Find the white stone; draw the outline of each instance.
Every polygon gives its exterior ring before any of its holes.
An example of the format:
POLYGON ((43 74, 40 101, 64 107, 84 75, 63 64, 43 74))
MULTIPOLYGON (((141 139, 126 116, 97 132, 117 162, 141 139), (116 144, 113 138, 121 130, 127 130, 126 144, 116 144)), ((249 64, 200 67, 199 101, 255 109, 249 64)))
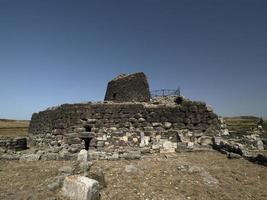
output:
POLYGON ((144 144, 147 145, 148 145, 150 140, 150 136, 144 136, 144 144))
POLYGON ((187 148, 193 148, 194 146, 194 142, 188 142, 187 144, 187 148))
POLYGON ((213 112, 213 109, 211 105, 206 105, 206 108, 208 112, 213 112))
POLYGON ((77 161, 87 161, 88 159, 88 152, 84 149, 83 149, 79 152, 78 156, 77 161))
POLYGON ((82 176, 76 175, 72 175, 74 176, 69 176, 65 178, 63 185, 62 192, 63 195, 71 200, 97 200, 100 198, 99 193, 99 183, 95 180, 82 176))
POLYGON ((172 148, 173 147, 172 142, 168 141, 164 141, 166 142, 163 142, 162 146, 164 147, 162 148, 172 148))
POLYGON ((87 122, 92 123, 94 123, 98 120, 96 119, 87 119, 87 122))
POLYGON ((125 136, 121 137, 121 140, 127 142, 128 142, 128 136, 125 136))
POLYGON ((155 138, 157 143, 160 142, 161 138, 161 135, 156 135, 155 138))
POLYGON ((169 122, 164 122, 164 128, 168 129, 171 128, 172 124, 169 122))
POLYGON ((161 127, 163 125, 160 123, 152 123, 152 126, 155 127, 161 127))
POLYGON ((222 135, 230 135, 230 134, 228 129, 224 129, 222 135))
POLYGON ((145 145, 144 136, 145 138, 144 133, 145 132, 141 132, 140 135, 141 142, 140 143, 140 147, 144 147, 145 145))
POLYGON ((162 144, 162 148, 160 149, 160 153, 171 153, 175 152, 175 151, 177 147, 177 143, 176 143, 169 141, 164 141, 162 144))
POLYGON ((153 150, 157 150, 160 149, 160 145, 156 144, 153 144, 152 147, 153 150))
POLYGON ((117 131, 117 128, 115 127, 111 127, 110 126, 109 131, 113 132, 117 131))
POLYGON ((175 152, 175 148, 168 148, 164 149, 160 149, 160 153, 174 153, 175 152))
POLYGON ((139 117, 138 122, 144 122, 147 121, 143 118, 140 118, 139 117))
POLYGON ((264 150, 264 145, 262 141, 263 140, 258 140, 257 142, 257 146, 258 150, 264 150))
POLYGON ((133 142, 136 143, 138 142, 138 138, 133 138, 133 142))

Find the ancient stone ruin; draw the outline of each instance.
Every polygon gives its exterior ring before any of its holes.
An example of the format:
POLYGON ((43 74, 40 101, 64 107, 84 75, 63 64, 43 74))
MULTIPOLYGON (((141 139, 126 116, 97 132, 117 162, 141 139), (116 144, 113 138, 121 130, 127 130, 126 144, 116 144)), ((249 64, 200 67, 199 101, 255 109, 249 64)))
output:
POLYGON ((128 75, 124 74, 120 75, 108 83, 107 89, 105 97, 105 101, 122 102, 148 102, 150 99, 150 94, 148 82, 145 74, 142 72, 128 75))
POLYGON ((226 154, 231 158, 242 157, 254 162, 267 165, 267 158, 266 154, 267 144, 266 133, 263 128, 262 119, 254 117, 221 118, 214 113, 211 107, 202 102, 192 101, 175 92, 170 96, 163 95, 151 98, 148 82, 144 73, 127 74, 120 75, 108 83, 104 102, 94 102, 71 104, 65 104, 55 107, 51 107, 38 113, 34 113, 30 122, 28 138, 0 138, 0 159, 20 160, 74 160, 79 159, 79 152, 89 160, 100 159, 139 159, 143 154, 152 153, 163 153, 187 151, 214 149, 226 154), (21 154, 16 152, 27 148, 27 143, 31 150, 21 154))
POLYGON ((166 152, 173 152, 196 147, 207 146, 212 144, 212 136, 220 134, 221 129, 218 117, 206 103, 192 101, 180 96, 161 97, 150 100, 149 88, 146 76, 142 73, 135 73, 135 74, 119 76, 108 83, 107 91, 104 102, 92 103, 66 104, 33 114, 29 129, 30 146, 44 147, 45 146, 55 148, 60 150, 64 149, 73 154, 75 154, 82 149, 89 150, 90 159, 139 158, 141 153, 166 152))

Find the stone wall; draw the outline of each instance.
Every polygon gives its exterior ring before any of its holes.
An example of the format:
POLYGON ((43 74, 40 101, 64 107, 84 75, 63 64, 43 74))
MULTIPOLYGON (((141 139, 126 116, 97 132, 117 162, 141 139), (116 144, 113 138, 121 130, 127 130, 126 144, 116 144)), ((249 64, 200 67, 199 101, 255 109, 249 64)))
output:
POLYGON ((18 151, 19 150, 23 150, 27 149, 27 139, 25 138, 0 138, 0 148, 4 150, 14 150, 18 151))
POLYGON ((148 103, 103 103, 71 104, 66 104, 37 113, 33 114, 29 129, 29 133, 31 145, 57 147, 64 148, 73 153, 75 153, 84 148, 97 152, 104 152, 112 157, 123 157, 125 153, 131 151, 154 152, 171 152, 178 151, 180 146, 205 145, 211 143, 211 137, 220 133, 220 126, 218 118, 206 104, 201 102, 193 102, 185 99, 181 104, 162 104, 158 102, 148 103))
POLYGON ((146 75, 144 73, 140 72, 128 75, 124 74, 120 75, 108 83, 107 90, 105 96, 105 101, 122 102, 148 102, 150 99, 150 95, 149 86, 146 75))

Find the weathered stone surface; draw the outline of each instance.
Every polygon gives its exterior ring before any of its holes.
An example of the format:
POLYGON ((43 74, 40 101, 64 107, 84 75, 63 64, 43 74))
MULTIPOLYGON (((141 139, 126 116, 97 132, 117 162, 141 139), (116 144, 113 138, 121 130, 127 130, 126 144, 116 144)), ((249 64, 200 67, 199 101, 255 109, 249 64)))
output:
MULTIPOLYGON (((50 147, 49 153, 58 153, 59 159, 70 160, 77 159, 77 154, 80 150, 85 149, 89 151, 89 159, 97 159, 140 158, 140 154, 133 156, 127 152, 133 151, 139 151, 144 148, 148 148, 145 152, 173 152, 177 148, 173 147, 168 148, 164 146, 162 141, 168 141, 177 146, 178 143, 183 143, 183 147, 187 144, 197 145, 207 143, 201 136, 216 136, 221 134, 221 127, 217 115, 207 108, 206 104, 202 102, 195 102, 181 97, 179 103, 175 102, 177 97, 161 97, 160 100, 154 100, 150 102, 105 102, 70 104, 66 104, 33 114, 30 124, 29 131, 29 137, 32 145, 39 147, 50 147)), ((132 94, 130 90, 124 88, 129 85, 119 84, 127 94, 132 94)), ((125 77, 121 77, 111 82, 121 81, 129 78, 131 75, 125 77)), ((139 91, 139 85, 137 93, 143 96, 143 93, 139 91)), ((132 101, 128 96, 126 101, 132 101)), ((42 155, 42 157, 47 157, 47 155, 42 155)), ((138 98, 137 101, 142 101, 138 98)))
POLYGON ((257 145, 258 150, 264 150, 264 144, 262 140, 258 140, 256 145, 257 145))
POLYGON ((41 156, 41 160, 59 160, 59 154, 55 153, 46 153, 41 156))
POLYGON ((123 158, 130 160, 136 159, 140 159, 141 157, 141 152, 139 151, 130 151, 128 152, 124 154, 123 153, 123 158))
POLYGON ((78 161, 82 162, 83 161, 88 161, 88 152, 84 149, 80 151, 78 155, 77 160, 78 161))
POLYGON ((74 170, 75 169, 71 166, 62 166, 62 167, 58 169, 59 173, 64 174, 68 174, 68 175, 72 174, 72 173, 74 170))
POLYGON ((105 97, 105 101, 127 102, 131 101, 144 102, 151 100, 150 99, 150 94, 148 82, 146 77, 144 73, 140 72, 141 73, 136 73, 128 75, 121 75, 117 77, 108 83, 108 85, 105 97))
POLYGON ((4 149, 20 151, 21 150, 26 150, 27 148, 27 139, 25 138, 18 137, 16 138, 0 138, 0 147, 4 149))
POLYGON ((202 137, 198 138, 198 143, 203 146, 208 146, 208 145, 212 146, 213 144, 212 137, 206 136, 200 136, 202 137))
POLYGON ((12 154, 6 153, 2 155, 1 154, 0 161, 1 159, 4 160, 19 160, 20 159, 20 155, 16 154, 12 154))
POLYGON ((95 180, 82 176, 77 175, 73 175, 65 178, 63 185, 62 192, 63 196, 64 196, 72 200, 96 200, 100 199, 99 190, 99 183, 95 180))
POLYGON ((48 190, 53 191, 57 190, 61 187, 62 187, 64 179, 65 179, 66 175, 58 175, 58 176, 50 178, 51 179, 46 180, 46 182, 48 190))
POLYGON ((41 156, 40 154, 23 154, 20 158, 21 161, 35 161, 40 160, 41 156))
POLYGON ((168 129, 171 128, 172 124, 169 122, 164 122, 164 128, 168 129))
POLYGON ((92 162, 88 161, 81 161, 83 162, 79 162, 78 166, 78 170, 81 172, 88 172, 93 164, 92 162))

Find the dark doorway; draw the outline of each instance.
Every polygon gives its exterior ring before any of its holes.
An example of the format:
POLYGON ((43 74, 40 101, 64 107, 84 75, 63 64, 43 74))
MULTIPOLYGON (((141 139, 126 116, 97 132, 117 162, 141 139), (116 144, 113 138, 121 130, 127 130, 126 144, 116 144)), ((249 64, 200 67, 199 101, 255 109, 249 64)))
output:
POLYGON ((117 99, 116 98, 116 95, 118 94, 114 93, 113 94, 113 100, 117 99))
POLYGON ((88 151, 90 146, 90 142, 92 138, 81 138, 84 142, 85 151, 86 149, 88 151))
POLYGON ((91 132, 92 127, 89 125, 85 125, 84 127, 86 132, 91 132))

